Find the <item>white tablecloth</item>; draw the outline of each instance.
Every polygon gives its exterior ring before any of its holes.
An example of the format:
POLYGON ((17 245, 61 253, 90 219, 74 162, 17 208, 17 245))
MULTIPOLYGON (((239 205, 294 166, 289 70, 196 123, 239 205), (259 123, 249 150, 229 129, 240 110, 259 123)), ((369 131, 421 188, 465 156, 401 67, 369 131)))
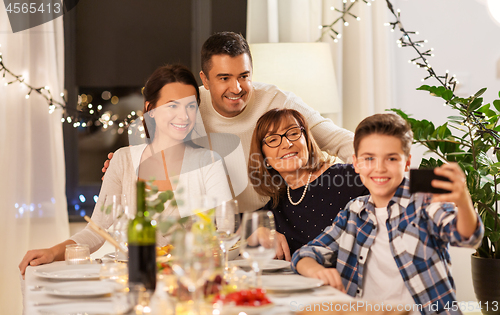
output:
MULTIPOLYGON (((317 306, 336 301, 353 301, 351 297, 329 286, 323 286, 315 289, 299 292, 292 292, 284 294, 268 294, 275 307, 261 314, 267 315, 282 314, 292 314, 296 311, 316 304, 317 306)), ((38 302, 46 302, 87 303, 92 303, 103 306, 107 304, 117 303, 117 300, 112 297, 92 298, 79 299, 71 298, 61 298, 50 295, 43 291, 36 291, 32 290, 34 286, 47 285, 57 282, 35 276, 34 272, 38 267, 27 267, 24 286, 24 315, 36 315, 40 314, 40 310, 48 306, 35 306, 34 304, 38 302)), ((59 265, 64 266, 66 262, 55 262, 50 265, 56 266, 59 265)))

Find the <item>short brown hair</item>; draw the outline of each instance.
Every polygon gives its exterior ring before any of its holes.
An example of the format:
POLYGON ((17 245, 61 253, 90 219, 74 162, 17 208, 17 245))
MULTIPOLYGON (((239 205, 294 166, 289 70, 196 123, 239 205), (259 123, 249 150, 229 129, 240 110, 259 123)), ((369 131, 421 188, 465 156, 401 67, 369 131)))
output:
POLYGON ((213 55, 228 55, 231 57, 236 57, 245 53, 249 56, 251 65, 252 63, 252 59, 248 43, 242 35, 232 32, 220 32, 214 34, 207 39, 204 43, 201 50, 201 66, 203 72, 207 78, 212 66, 211 59, 213 55))
POLYGON ((413 133, 409 124, 400 116, 394 113, 385 113, 381 114, 376 114, 368 117, 361 121, 355 130, 354 141, 354 147, 355 155, 357 156, 360 143, 363 138, 373 134, 377 134, 393 136, 400 139, 403 151, 406 156, 410 155, 411 146, 413 141, 413 133))
POLYGON ((316 142, 311 135, 307 121, 301 113, 292 109, 271 109, 259 118, 253 133, 250 149, 250 155, 248 165, 248 173, 251 184, 260 195, 271 197, 273 200, 273 209, 278 205, 280 196, 284 193, 286 186, 284 180, 276 170, 266 165, 265 157, 262 148, 264 144, 262 140, 269 133, 275 133, 278 129, 283 121, 291 120, 295 120, 300 127, 303 127, 303 134, 306 141, 309 154, 305 169, 313 172, 319 170, 327 161, 316 142), (278 179, 278 183, 274 182, 278 179))
POLYGON ((156 127, 153 119, 147 113, 157 107, 157 103, 160 96, 160 91, 166 84, 177 82, 193 86, 196 91, 196 98, 199 104, 200 100, 200 96, 198 84, 194 76, 190 70, 184 66, 179 64, 175 64, 173 65, 168 65, 162 66, 156 69, 146 82, 142 92, 144 97, 143 124, 147 138, 152 141, 154 136, 156 127))

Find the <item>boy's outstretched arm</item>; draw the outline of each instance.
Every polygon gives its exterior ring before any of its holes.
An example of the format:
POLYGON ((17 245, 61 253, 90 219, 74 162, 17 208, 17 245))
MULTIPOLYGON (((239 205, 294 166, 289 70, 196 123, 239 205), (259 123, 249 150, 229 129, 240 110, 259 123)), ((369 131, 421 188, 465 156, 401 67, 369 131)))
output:
POLYGON ((310 257, 304 257, 300 259, 296 266, 297 271, 301 274, 307 277, 319 279, 323 281, 325 285, 329 285, 345 293, 346 292, 341 280, 340 274, 338 272, 335 268, 326 268, 321 265, 314 259, 310 257))
POLYGON ((464 173, 457 163, 449 163, 435 169, 434 174, 449 178, 451 182, 436 180, 431 181, 433 187, 445 189, 451 191, 451 193, 443 194, 434 194, 431 202, 453 202, 456 206, 458 210, 457 215, 457 229, 461 236, 465 238, 470 238, 476 230, 478 222, 477 221, 477 217, 466 183, 466 177, 464 173))

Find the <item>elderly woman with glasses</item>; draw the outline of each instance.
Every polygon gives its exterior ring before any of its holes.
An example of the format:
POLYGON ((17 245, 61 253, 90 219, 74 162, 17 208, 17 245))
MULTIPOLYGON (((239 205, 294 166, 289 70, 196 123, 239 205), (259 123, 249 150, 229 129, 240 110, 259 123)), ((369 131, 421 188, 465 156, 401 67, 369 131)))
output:
POLYGON ((279 259, 290 260, 293 252, 321 233, 326 224, 331 224, 339 212, 352 199, 369 193, 350 164, 335 163, 337 158, 325 155, 312 137, 306 120, 302 114, 292 109, 274 109, 269 111, 258 120, 252 137, 248 167, 250 182, 258 193, 271 199, 264 208, 270 210, 274 213, 278 238, 278 247, 276 255, 279 259))

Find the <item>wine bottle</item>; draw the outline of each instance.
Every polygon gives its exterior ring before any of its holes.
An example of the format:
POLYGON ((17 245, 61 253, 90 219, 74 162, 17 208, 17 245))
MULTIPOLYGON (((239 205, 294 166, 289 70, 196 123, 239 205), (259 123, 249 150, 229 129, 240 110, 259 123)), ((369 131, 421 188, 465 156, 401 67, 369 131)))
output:
POLYGON ((146 207, 146 202, 145 181, 137 181, 137 210, 135 218, 130 221, 128 228, 128 236, 129 258, 128 262, 129 274, 129 283, 130 287, 136 284, 143 284, 146 290, 154 291, 156 286, 156 230, 147 214, 146 207))

